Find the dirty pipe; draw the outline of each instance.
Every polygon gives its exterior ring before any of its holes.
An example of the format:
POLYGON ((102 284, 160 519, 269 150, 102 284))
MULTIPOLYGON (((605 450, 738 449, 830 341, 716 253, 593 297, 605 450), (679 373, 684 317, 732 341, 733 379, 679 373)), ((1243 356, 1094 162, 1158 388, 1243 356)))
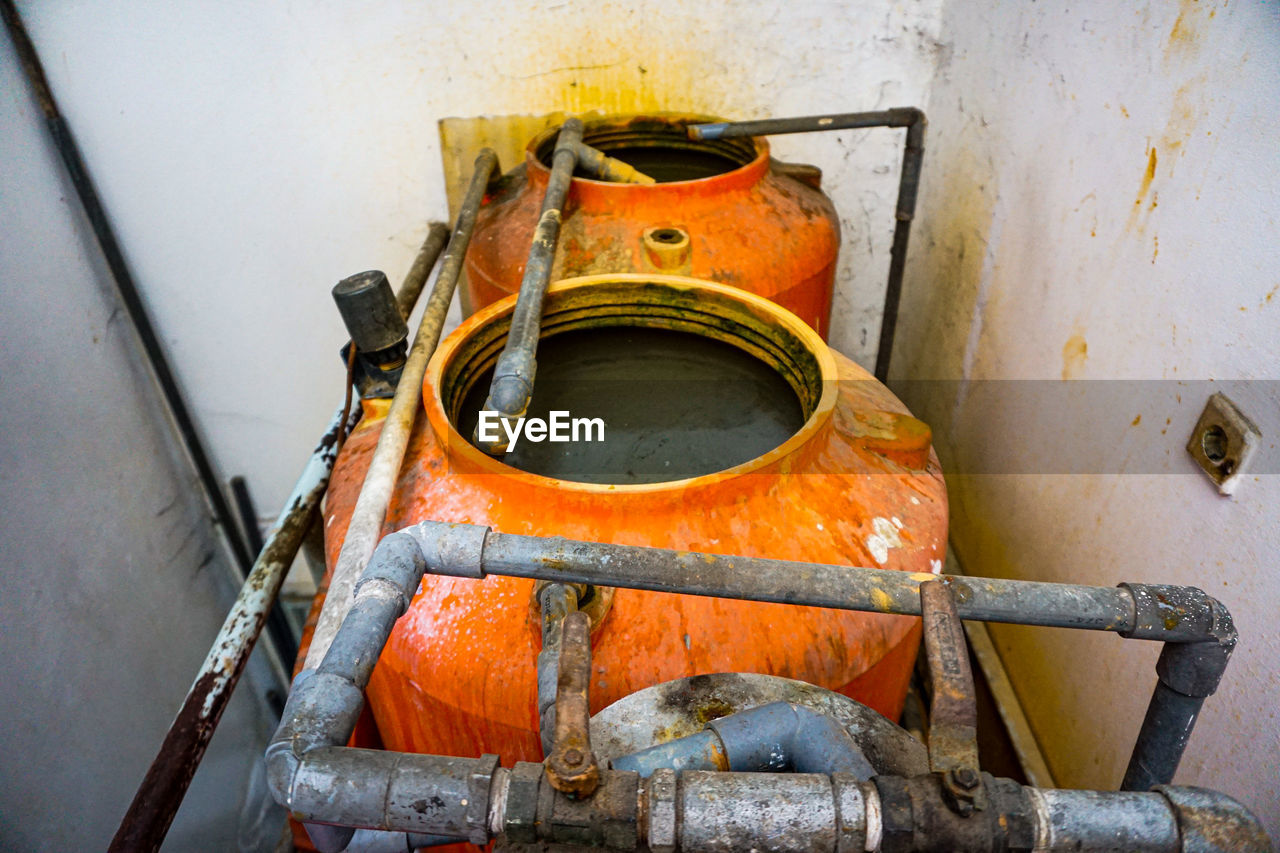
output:
POLYGON ((475 160, 475 170, 465 195, 434 286, 427 303, 361 488, 306 659, 305 668, 314 669, 322 660, 350 605, 355 582, 367 564, 380 537, 387 508, 404 457, 413 423, 420 407, 423 379, 428 361, 437 346, 485 192, 498 172, 497 155, 486 147, 475 160))
MULTIPOLYGON (((546 768, 532 763, 501 769, 495 756, 470 758, 392 753, 343 747, 363 706, 363 690, 397 619, 405 613, 426 572, 479 579, 490 573, 529 575, 505 570, 512 551, 502 540, 539 541, 533 537, 507 537, 477 525, 425 522, 384 537, 359 581, 352 606, 318 671, 300 675, 266 756, 268 783, 276 800, 309 824, 321 853, 344 850, 357 827, 463 838, 479 845, 502 833, 514 840, 694 851, 756 848, 802 851, 894 850, 1111 849, 1106 839, 1120 839, 1129 850, 1267 849, 1269 844, 1253 816, 1228 797, 1208 790, 1158 787, 1153 793, 1040 790, 981 774, 989 806, 961 817, 948 802, 938 776, 876 776, 868 784, 848 775, 657 771, 644 783, 632 772, 602 771, 595 796, 580 798, 556 789, 546 768)), ((1121 629, 1130 636, 1217 639, 1198 609, 1217 604, 1196 589, 1135 586, 1104 591, 1129 598, 1134 607, 1121 629), (1142 600, 1152 590, 1194 627, 1179 629, 1169 613, 1153 624, 1142 600)), ((582 559, 571 552, 592 544, 553 540, 538 574, 579 573, 582 559)), ((625 575, 649 554, 681 557, 681 553, 629 547, 609 556, 625 575)), ((786 566, 802 577, 821 565, 742 560, 733 575, 751 577, 756 565, 786 566)), ((1052 585, 966 579, 994 596, 1002 584, 1033 589, 1052 585)), ((707 595, 708 581, 661 588, 707 595)), ((829 566, 847 577, 898 573, 829 566)), ((696 562, 724 572, 720 556, 689 555, 696 562)), ((586 622, 579 617, 575 646, 586 643, 586 622)), ((889 612, 913 611, 891 605, 860 608, 889 612)), ((643 580, 618 586, 653 589, 643 580)), ((968 587, 960 611, 976 596, 968 587)), ((526 553, 521 559, 538 565, 537 557, 526 553)), ((914 576, 917 585, 935 576, 914 576)))
POLYGON ((610 769, 635 771, 646 779, 657 769, 758 772, 849 773, 862 782, 870 779, 876 773, 855 740, 830 717, 813 709, 787 702, 773 702, 710 721, 703 731, 611 760, 610 769))
MULTIPOLYGON (((110 851, 159 850, 266 620, 275 603, 279 588, 301 545, 327 487, 336 455, 338 435, 353 428, 359 418, 359 411, 342 424, 342 407, 335 412, 329 425, 306 464, 210 650, 112 842, 110 851)), ((442 249, 444 226, 431 222, 427 236, 396 299, 407 317, 442 249)))
POLYGON ((881 382, 887 382, 899 308, 905 262, 918 191, 924 148, 923 143, 927 120, 921 109, 907 107, 879 111, 754 121, 713 123, 690 125, 686 131, 691 139, 701 140, 876 127, 903 127, 907 130, 895 213, 896 221, 874 375, 881 382))
MULTIPOLYGON (((943 577, 884 570, 698 553, 496 533, 479 526, 476 541, 482 543, 467 571, 544 580, 886 613, 922 615, 921 584, 939 580, 951 587, 959 619, 1108 631, 1130 638, 1163 641, 1166 645, 1157 667, 1159 680, 1126 775, 1125 788, 1138 789, 1171 782, 1203 699, 1215 691, 1238 638, 1229 613, 1222 604, 1195 587, 1125 583, 1115 588, 983 578, 943 577)), ((431 530, 457 527, 425 521, 406 530, 427 539, 435 535, 431 530)))
POLYGON ((580 586, 555 583, 539 584, 536 594, 540 609, 542 647, 536 659, 537 689, 540 738, 544 757, 550 754, 554 740, 555 705, 558 668, 562 637, 561 624, 569 613, 577 610, 580 586))
MULTIPOLYGON (((515 418, 525 415, 532 394, 544 296, 551 276, 564 204, 577 162, 583 127, 580 119, 570 118, 564 122, 557 138, 552 166, 505 345, 497 360, 491 386, 483 409, 498 412, 503 418, 515 418)), ((496 454, 506 453, 506 441, 501 439, 499 443, 485 448, 488 452, 496 454)))
POLYGON ((655 179, 641 172, 626 162, 609 156, 598 149, 579 141, 575 147, 577 155, 577 168, 599 179, 612 182, 642 185, 652 185, 656 183, 655 179))

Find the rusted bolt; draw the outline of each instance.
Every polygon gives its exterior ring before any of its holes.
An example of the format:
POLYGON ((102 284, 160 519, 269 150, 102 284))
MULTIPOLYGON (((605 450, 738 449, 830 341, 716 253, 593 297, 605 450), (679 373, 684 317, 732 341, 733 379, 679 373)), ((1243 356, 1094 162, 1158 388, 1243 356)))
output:
POLYGON ((580 750, 572 748, 566 751, 563 757, 566 764, 573 766, 577 766, 581 764, 583 759, 583 756, 580 750))
POLYGON ((973 768, 958 768, 954 773, 954 779, 957 785, 966 790, 974 790, 978 785, 980 780, 978 774, 973 768))

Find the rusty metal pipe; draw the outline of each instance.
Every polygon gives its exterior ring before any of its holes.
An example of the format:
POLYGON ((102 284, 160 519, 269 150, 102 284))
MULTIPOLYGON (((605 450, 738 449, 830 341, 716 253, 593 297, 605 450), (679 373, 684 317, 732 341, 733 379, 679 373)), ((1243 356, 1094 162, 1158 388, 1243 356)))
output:
POLYGON ((575 610, 565 615, 560 624, 561 638, 558 663, 552 749, 546 760, 548 780, 556 790, 582 797, 591 796, 599 784, 600 768, 591 746, 589 732, 590 715, 589 690, 591 671, 590 620, 585 612, 575 610))
POLYGON ((701 140, 878 127, 901 127, 907 130, 895 212, 895 226, 874 375, 878 381, 887 382, 899 308, 905 262, 918 191, 924 150, 923 140, 927 122, 924 111, 911 107, 877 111, 752 121, 711 123, 691 125, 686 129, 690 139, 701 140))
POLYGON ((561 627, 565 617, 577 609, 579 596, 577 589, 574 585, 546 583, 536 593, 540 608, 542 647, 536 659, 538 709, 540 738, 544 756, 550 754, 554 741, 555 707, 562 633, 561 627))
MULTIPOLYGON (((338 447, 339 436, 348 433, 359 420, 359 410, 343 421, 343 407, 338 408, 303 470, 244 583, 157 754, 134 797, 111 843, 110 851, 158 850, 182 801, 264 625, 275 604, 281 584, 304 539, 327 488, 338 447)), ((429 223, 428 234, 396 298, 407 317, 440 253, 439 223, 429 223)))
MULTIPOLYGON (((565 121, 559 133, 553 155, 552 166, 505 345, 497 361, 484 409, 497 412, 504 418, 523 417, 531 398, 536 370, 536 351, 539 338, 544 298, 551 275, 565 201, 577 161, 584 126, 579 119, 571 118, 565 121)), ((500 437, 499 442, 485 448, 491 453, 500 454, 506 451, 506 439, 500 437)))
POLYGON ((619 183, 628 183, 640 185, 652 185, 656 183, 655 179, 643 173, 624 161, 611 157, 598 149, 580 141, 575 146, 577 154, 577 168, 599 179, 619 183))
MULTIPOLYGON (((478 845, 509 831, 525 840, 665 851, 783 850, 798 853, 915 850, 1087 849, 1114 835, 1145 850, 1267 850, 1270 844, 1254 817, 1227 796, 1198 789, 1163 787, 1152 793, 1041 791, 982 774, 990 806, 963 816, 947 798, 939 776, 877 776, 865 784, 849 774, 683 773, 662 769, 643 782, 631 771, 599 771, 594 792, 555 785, 554 760, 566 758, 575 720, 585 725, 590 623, 580 610, 565 617, 559 693, 578 701, 575 708, 562 707, 552 763, 500 768, 496 757, 467 758, 405 754, 342 747, 363 705, 363 689, 397 618, 404 613, 425 572, 480 579, 504 537, 478 525, 425 522, 386 536, 362 575, 355 601, 319 670, 298 682, 265 759, 272 797, 325 833, 313 838, 323 853, 344 849, 356 827, 467 838, 478 845)), ((540 569, 577 574, 573 559, 561 559, 569 542, 554 540, 554 556, 540 569)), ((782 564, 803 577, 812 564, 782 564)), ((868 571, 843 568, 849 580, 868 571)), ((1186 689, 1181 671, 1168 677, 1186 689)), ((634 569, 635 560, 620 563, 624 574, 634 569)), ((682 591, 706 594, 705 586, 696 585, 682 591)), ((726 558, 692 556, 705 564, 726 558)), ((751 576, 751 562, 735 573, 751 576)), ((641 582, 614 585, 648 588, 641 582)))
POLYGON ((485 192, 498 172, 497 155, 486 147, 475 160, 475 170, 465 195, 434 286, 427 303, 383 426, 350 521, 306 659, 306 668, 319 666, 350 605, 355 582, 367 564, 380 538, 387 509, 404 456, 413 424, 420 408, 423 379, 428 361, 437 346, 485 192))

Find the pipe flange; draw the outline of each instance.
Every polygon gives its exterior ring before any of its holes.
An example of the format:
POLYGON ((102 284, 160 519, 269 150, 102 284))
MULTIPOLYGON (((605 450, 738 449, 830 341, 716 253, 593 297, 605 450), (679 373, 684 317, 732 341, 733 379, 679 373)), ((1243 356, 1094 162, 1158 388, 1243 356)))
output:
POLYGON ((427 573, 481 579, 485 576, 482 565, 483 550, 490 528, 482 525, 428 521, 424 521, 406 528, 402 531, 413 537, 418 544, 427 563, 427 573))
POLYGON ((476 768, 470 775, 468 781, 468 800, 466 806, 466 820, 469 831, 468 839, 472 844, 483 845, 489 842, 488 815, 493 776, 499 765, 499 756, 491 754, 484 754, 477 761, 476 768))

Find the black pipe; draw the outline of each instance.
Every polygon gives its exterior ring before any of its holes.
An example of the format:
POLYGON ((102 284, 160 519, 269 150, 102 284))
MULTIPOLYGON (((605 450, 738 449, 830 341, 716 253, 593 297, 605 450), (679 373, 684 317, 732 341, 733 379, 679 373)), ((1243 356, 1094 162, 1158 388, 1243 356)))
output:
MULTIPOLYGON (((559 133, 553 156, 552 166, 505 346, 496 363, 491 386, 484 407, 508 418, 521 417, 527 409, 532 393, 536 364, 536 351, 539 338, 544 296, 551 276, 564 203, 577 161, 583 126, 579 119, 571 118, 565 121, 559 133)), ((487 448, 492 453, 505 453, 506 441, 500 438, 500 443, 487 448)))
POLYGON ((119 296, 134 327, 183 445, 197 473, 217 525, 228 543, 242 580, 248 573, 255 560, 236 526, 234 514, 221 488, 221 478, 217 475, 206 451, 109 220, 72 134, 55 101, 38 55, 11 0, 0 0, 0 9, 28 80, 33 89, 55 144, 108 266, 119 296))
MULTIPOLYGON (((228 482, 246 539, 256 559, 262 552, 264 543, 258 522, 256 509, 244 477, 237 475, 228 482)), ((272 605, 265 626, 280 658, 286 665, 296 659, 299 649, 297 636, 278 598, 272 605)), ((277 706, 272 709, 278 714, 282 707, 277 706)))
POLYGON ((896 221, 874 374, 879 381, 886 382, 896 329, 908 243, 916 203, 924 149, 923 143, 927 120, 922 110, 909 107, 877 111, 794 118, 690 125, 686 131, 691 139, 715 139, 877 127, 902 127, 907 129, 895 214, 896 221))

